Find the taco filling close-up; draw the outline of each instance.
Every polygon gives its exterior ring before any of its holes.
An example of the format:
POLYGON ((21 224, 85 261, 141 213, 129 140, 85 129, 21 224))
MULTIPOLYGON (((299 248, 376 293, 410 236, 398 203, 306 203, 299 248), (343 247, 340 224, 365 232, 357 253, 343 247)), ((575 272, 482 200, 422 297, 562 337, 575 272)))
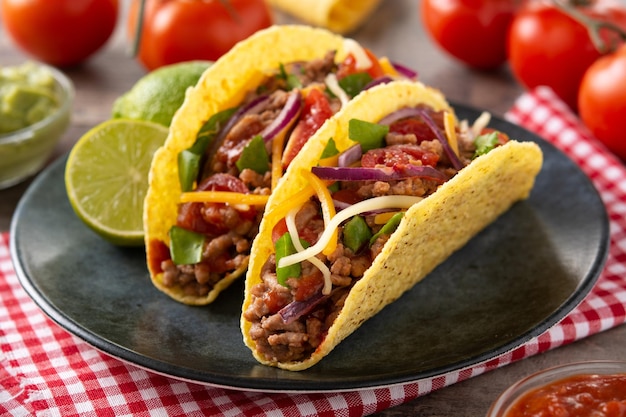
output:
MULTIPOLYGON (((307 185, 288 196, 284 194, 280 205, 274 203, 266 215, 260 245, 269 239, 271 248, 260 252, 270 255, 251 268, 242 318, 244 338, 261 362, 300 369, 312 365, 311 357, 322 345, 336 343, 325 341, 340 315, 356 320, 343 310, 351 293, 361 280, 378 280, 378 290, 405 285, 395 297, 409 287, 402 278, 372 266, 382 264, 404 239, 411 239, 411 231, 404 227, 400 233, 406 236, 390 241, 405 218, 427 215, 429 198, 476 160, 500 147, 520 145, 503 133, 488 128, 489 115, 485 114, 471 124, 459 123, 448 104, 438 98, 430 103, 417 101, 394 109, 379 120, 352 119, 350 109, 340 115, 344 138, 337 132, 319 131, 320 135, 331 133, 336 136, 311 139, 324 141, 324 147, 316 162, 306 157, 296 158, 286 180, 298 175, 307 185), (422 211, 406 211, 422 202, 422 211)), ((501 185, 521 189, 514 199, 525 197, 542 161, 534 145, 530 151, 536 159, 521 186, 508 182, 501 185)), ((401 88, 415 88, 422 94, 435 96, 435 92, 420 86, 396 86, 389 85, 368 92, 370 96, 380 95, 378 90, 386 88, 390 96, 401 88)), ((466 212, 483 207, 466 207, 457 206, 454 215, 470 223, 474 221, 466 212)), ((421 251, 438 251, 438 241, 432 241, 433 247, 418 247, 407 263, 418 262, 421 251)), ((373 97, 360 97, 359 105, 382 104, 373 97)), ((379 305, 375 289, 362 302, 379 305)), ((432 219, 431 228, 437 229, 437 219, 432 219)), ((417 265, 414 279, 420 279, 417 265)), ((443 236, 452 240, 456 236, 443 236)))
MULTIPOLYGON (((341 38, 341 60, 337 48, 314 52, 312 59, 288 61, 286 56, 281 56, 278 64, 256 75, 254 82, 245 84, 237 94, 242 97, 240 101, 209 115, 187 146, 167 151, 175 154, 178 187, 181 191, 170 204, 176 206, 176 216, 168 227, 166 239, 149 239, 148 261, 151 272, 157 278, 158 286, 179 300, 189 304, 205 304, 213 300, 216 293, 236 277, 243 274, 247 266, 252 241, 257 233, 267 199, 299 150, 324 122, 364 89, 399 78, 416 76, 411 71, 376 56, 352 40, 341 38)), ((152 177, 173 175, 172 168, 154 162, 152 177)), ((319 30, 286 27, 269 31, 285 31, 285 36, 301 35, 298 30, 317 34, 319 30)), ((226 83, 219 72, 213 73, 211 67, 205 74, 205 78, 214 77, 216 84, 226 83)), ((147 203, 153 206, 164 203, 148 197, 147 203)), ((258 42, 259 35, 248 42, 258 42)))

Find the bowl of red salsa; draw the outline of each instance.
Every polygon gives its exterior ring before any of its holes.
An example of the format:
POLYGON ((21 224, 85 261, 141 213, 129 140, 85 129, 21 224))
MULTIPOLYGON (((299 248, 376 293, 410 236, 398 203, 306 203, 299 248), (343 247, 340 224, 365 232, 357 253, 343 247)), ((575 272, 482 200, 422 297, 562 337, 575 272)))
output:
POLYGON ((558 416, 579 417, 626 417, 626 362, 618 361, 588 361, 562 365, 540 371, 520 380, 503 392, 490 408, 487 417, 554 417, 558 416))

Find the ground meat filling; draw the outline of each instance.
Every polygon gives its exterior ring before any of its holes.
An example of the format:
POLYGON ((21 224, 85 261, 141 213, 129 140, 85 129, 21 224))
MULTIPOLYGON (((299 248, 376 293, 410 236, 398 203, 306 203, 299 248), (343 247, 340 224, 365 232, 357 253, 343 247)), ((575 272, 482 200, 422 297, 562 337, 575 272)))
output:
MULTIPOLYGON (((278 362, 300 361, 309 357, 322 342, 328 330, 341 310, 351 287, 361 278, 381 251, 391 235, 382 233, 371 245, 354 253, 341 243, 343 230, 339 227, 337 250, 327 256, 317 255, 330 269, 333 288, 330 295, 323 298, 294 319, 284 320, 288 310, 290 315, 302 301, 318 299, 323 283, 320 272, 307 261, 302 263, 301 277, 288 279, 286 286, 278 284, 276 276, 276 262, 273 254, 262 268, 262 282, 253 287, 251 303, 244 313, 244 318, 252 324, 250 334, 256 345, 257 352, 269 361, 278 362), (311 277, 316 273, 320 276, 313 286, 311 277), (303 291, 302 287, 312 287, 314 290, 303 291), (303 293, 308 294, 306 298, 299 298, 303 293)), ((423 134, 390 132, 386 137, 387 148, 373 159, 377 163, 370 166, 384 165, 390 162, 404 161, 400 151, 413 155, 428 155, 422 160, 408 162, 419 165, 426 161, 451 177, 458 171, 451 167, 440 142, 431 136, 417 137, 423 134)), ((358 195, 358 200, 387 195, 406 195, 426 197, 436 191, 441 182, 417 177, 399 181, 368 181, 340 182, 340 192, 358 195)), ((295 220, 300 237, 314 244, 323 231, 324 225, 321 218, 319 202, 313 198, 300 209, 295 220)), ((474 152, 473 144, 467 137, 459 134, 460 159, 466 166, 474 152)), ((373 234, 380 230, 382 225, 374 223, 374 215, 363 215, 373 234)))

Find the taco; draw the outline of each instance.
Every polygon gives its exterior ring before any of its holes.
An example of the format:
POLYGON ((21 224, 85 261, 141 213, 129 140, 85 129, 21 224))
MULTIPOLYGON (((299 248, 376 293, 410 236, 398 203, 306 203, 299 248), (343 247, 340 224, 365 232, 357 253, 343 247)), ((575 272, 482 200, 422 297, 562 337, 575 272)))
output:
POLYGON ((252 240, 257 233, 265 202, 292 159, 314 131, 364 88, 412 73, 404 67, 394 65, 384 58, 379 59, 356 43, 325 30, 299 26, 275 26, 256 34, 237 45, 205 71, 196 86, 186 92, 185 100, 173 119, 166 142, 154 155, 149 176, 149 188, 144 205, 144 227, 148 269, 154 286, 179 301, 187 304, 200 305, 212 302, 219 293, 246 270, 252 240))
POLYGON ((517 201, 528 197, 542 164, 542 153, 535 143, 513 141, 505 134, 487 128, 488 114, 480 117, 471 125, 457 120, 453 110, 440 92, 416 82, 396 81, 363 92, 317 131, 293 162, 268 202, 258 236, 254 242, 245 287, 245 298, 242 308, 241 327, 245 343, 261 363, 289 370, 303 370, 317 363, 366 320, 403 294, 517 201))

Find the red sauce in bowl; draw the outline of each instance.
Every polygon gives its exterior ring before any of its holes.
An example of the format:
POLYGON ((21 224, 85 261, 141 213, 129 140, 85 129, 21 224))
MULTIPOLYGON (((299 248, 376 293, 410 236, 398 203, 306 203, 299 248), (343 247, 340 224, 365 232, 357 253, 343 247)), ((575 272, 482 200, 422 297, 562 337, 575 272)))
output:
POLYGON ((597 374, 582 374, 565 378, 548 384, 542 387, 531 390, 518 399, 506 412, 505 417, 626 417, 626 374, 605 375, 597 374))

